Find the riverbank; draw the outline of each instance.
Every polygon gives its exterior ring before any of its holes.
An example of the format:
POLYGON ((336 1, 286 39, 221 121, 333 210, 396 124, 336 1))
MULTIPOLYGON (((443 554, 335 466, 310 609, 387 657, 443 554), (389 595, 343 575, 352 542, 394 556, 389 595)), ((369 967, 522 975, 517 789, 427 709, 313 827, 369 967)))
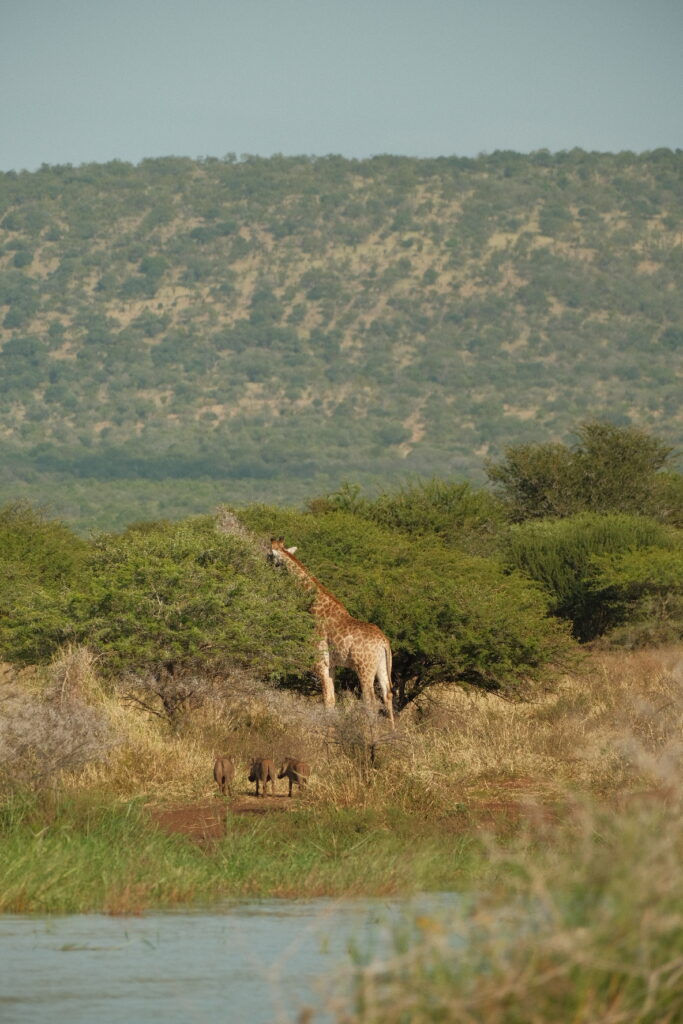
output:
POLYGON ((225 836, 205 842, 160 828, 153 814, 139 801, 113 805, 100 796, 60 797, 15 800, 4 808, 3 855, 0 871, 0 911, 16 913, 84 913, 137 914, 149 908, 165 908, 227 899, 281 897, 310 899, 325 896, 395 896, 430 890, 467 888, 476 872, 481 849, 473 836, 444 829, 444 821, 417 827, 414 819, 391 809, 383 816, 370 809, 331 811, 310 808, 256 816, 225 811, 225 836))
POLYGON ((524 862, 531 867, 550 849, 563 856, 618 826, 661 815, 665 821, 679 801, 683 704, 679 649, 627 654, 593 654, 579 673, 559 679, 554 690, 527 704, 512 704, 491 696, 442 688, 402 715, 395 734, 380 720, 369 724, 355 698, 342 702, 333 722, 322 717, 319 701, 247 686, 229 700, 192 709, 175 729, 102 688, 92 664, 81 656, 52 667, 50 679, 24 681, 36 689, 66 679, 64 687, 108 721, 114 740, 100 759, 5 790, 1 812, 0 911, 19 913, 101 912, 120 915, 231 898, 404 895, 420 891, 492 889, 524 862), (308 788, 288 799, 283 780, 275 797, 256 798, 247 779, 247 760, 254 755, 305 757, 314 766, 308 788), (231 754, 237 767, 233 794, 220 796, 211 777, 216 753, 231 754), (521 842, 525 856, 507 857, 521 842))

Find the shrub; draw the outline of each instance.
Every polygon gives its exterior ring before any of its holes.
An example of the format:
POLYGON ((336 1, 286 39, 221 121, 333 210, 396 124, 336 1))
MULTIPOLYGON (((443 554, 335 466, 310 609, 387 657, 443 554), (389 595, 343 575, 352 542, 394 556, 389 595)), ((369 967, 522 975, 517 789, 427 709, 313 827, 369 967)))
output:
POLYGON ((577 431, 579 442, 573 449, 559 443, 527 444, 507 447, 504 462, 488 464, 487 471, 515 522, 531 518, 569 516, 582 511, 632 513, 671 518, 671 510, 667 504, 674 496, 680 503, 681 493, 670 486, 662 490, 660 470, 669 462, 673 450, 659 439, 641 430, 597 421, 582 423, 577 431))
POLYGON ((486 491, 474 491, 469 483, 434 479, 426 481, 416 481, 393 491, 386 491, 374 500, 362 498, 359 487, 346 483, 338 490, 310 503, 311 512, 321 514, 327 511, 345 510, 384 526, 404 532, 414 537, 434 535, 451 544, 481 553, 491 546, 498 529, 502 525, 504 514, 502 504, 486 491))
POLYGON ((88 545, 61 522, 48 519, 44 513, 23 503, 13 503, 0 509, 0 655, 4 660, 24 664, 34 663, 48 659, 56 647, 67 635, 65 604, 70 587, 74 584, 86 561, 88 545))
POLYGON ((72 594, 69 609, 73 633, 99 655, 104 672, 131 671, 178 678, 199 670, 216 670, 226 665, 249 665, 256 673, 271 674, 303 669, 310 663, 312 648, 312 622, 307 610, 308 599, 287 581, 270 572, 261 552, 246 539, 217 532, 212 519, 207 517, 170 524, 148 524, 120 535, 103 535, 96 541, 80 590, 72 594))
POLYGON ((313 623, 306 610, 309 600, 290 581, 270 572, 262 553, 249 538, 219 533, 210 517, 177 523, 143 523, 119 535, 103 535, 88 545, 58 523, 52 523, 25 506, 13 506, 0 515, 0 539, 4 540, 0 589, 0 644, 3 658, 21 664, 47 662, 62 644, 85 644, 97 657, 105 676, 121 672, 153 678, 161 701, 188 698, 188 674, 217 672, 226 666, 248 665, 257 675, 303 672, 311 662, 313 623))
POLYGON ((638 549, 594 557, 592 561, 593 571, 592 589, 607 594, 611 613, 619 624, 611 633, 612 639, 630 646, 662 644, 680 640, 683 635, 683 546, 673 550, 669 547, 644 547, 638 549))
POLYGON ((307 568, 335 593, 353 615, 381 626, 391 640, 394 660, 393 675, 396 698, 399 708, 434 682, 460 682, 516 695, 527 692, 529 683, 542 680, 548 667, 568 656, 571 646, 563 626, 546 616, 547 602, 539 587, 515 573, 506 575, 496 561, 466 554, 444 545, 438 538, 426 536, 412 541, 405 535, 347 512, 335 511, 321 516, 255 505, 239 515, 250 529, 286 536, 287 542, 300 546, 298 552, 307 568))
POLYGON ((583 513, 573 517, 557 520, 533 521, 512 527, 505 542, 505 557, 510 568, 517 569, 544 586, 550 598, 552 613, 570 620, 575 637, 583 641, 592 640, 616 625, 623 618, 624 606, 611 600, 608 592, 611 584, 600 586, 595 568, 597 557, 654 548, 670 551, 676 544, 674 533, 648 517, 621 514, 605 515, 583 513))
POLYGON ((42 697, 27 692, 16 685, 6 684, 0 688, 0 781, 13 785, 41 784, 61 771, 79 768, 88 762, 104 757, 114 741, 114 736, 103 712, 71 695, 62 693, 59 688, 53 687, 42 697))

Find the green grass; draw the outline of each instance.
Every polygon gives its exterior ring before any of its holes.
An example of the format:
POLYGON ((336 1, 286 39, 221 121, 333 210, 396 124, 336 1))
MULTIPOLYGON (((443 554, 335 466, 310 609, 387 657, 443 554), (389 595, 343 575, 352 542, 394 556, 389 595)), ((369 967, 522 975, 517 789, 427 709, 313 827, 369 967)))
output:
POLYGON ((568 829, 561 842, 533 845, 512 843, 504 853, 505 864, 477 890, 475 901, 415 919, 413 929, 396 932, 393 952, 381 960, 361 949, 347 1002, 334 1018, 347 1024, 461 1024, 472 1021, 500 1024, 570 1022, 577 1024, 671 1024, 683 1020, 683 830, 680 803, 664 806, 647 803, 628 812, 588 814, 577 829, 568 829))
POLYGON ((164 906, 209 896, 218 878, 217 868, 192 844, 163 834, 149 825, 139 804, 111 805, 92 799, 34 799, 17 797, 3 810, 4 826, 0 840, 0 910, 12 912, 67 913, 95 911, 134 912, 149 906, 164 906))
POLYGON ((285 896, 294 899, 320 896, 405 894, 417 890, 463 888, 482 864, 475 840, 447 833, 439 826, 419 824, 402 814, 379 815, 370 811, 309 809, 260 817, 230 816, 225 840, 202 847, 181 836, 170 836, 157 829, 139 802, 111 804, 98 797, 14 796, 4 808, 0 838, 0 912, 68 913, 83 912, 136 913, 148 908, 207 903, 222 898, 285 896))

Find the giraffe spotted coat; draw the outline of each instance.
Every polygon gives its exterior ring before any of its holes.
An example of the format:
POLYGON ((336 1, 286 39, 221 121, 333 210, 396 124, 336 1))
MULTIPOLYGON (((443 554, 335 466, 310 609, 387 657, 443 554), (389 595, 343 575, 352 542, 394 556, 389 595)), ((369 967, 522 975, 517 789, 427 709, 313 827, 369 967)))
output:
POLYGON ((314 670, 320 682, 325 705, 331 707, 335 704, 334 683, 334 669, 344 667, 353 670, 358 677, 363 701, 370 707, 375 705, 375 681, 377 681, 383 703, 393 727, 391 680, 392 660, 390 642, 383 632, 374 624, 363 622, 353 617, 339 600, 316 579, 295 556, 296 547, 286 548, 283 539, 271 538, 271 557, 275 563, 283 565, 301 580, 304 585, 315 594, 311 610, 316 622, 319 639, 319 656, 314 670))

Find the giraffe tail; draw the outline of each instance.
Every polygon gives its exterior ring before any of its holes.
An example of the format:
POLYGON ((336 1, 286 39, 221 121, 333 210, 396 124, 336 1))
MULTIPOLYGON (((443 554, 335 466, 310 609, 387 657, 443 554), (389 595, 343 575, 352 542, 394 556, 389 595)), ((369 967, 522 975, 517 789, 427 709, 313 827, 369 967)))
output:
POLYGON ((392 653, 390 644, 387 638, 384 645, 384 649, 387 677, 387 692, 385 704, 390 721, 392 730, 394 729, 393 700, 392 671, 392 653))
POLYGON ((392 682, 392 653, 389 641, 387 640, 384 645, 386 666, 388 682, 388 691, 390 697, 393 691, 392 682))

